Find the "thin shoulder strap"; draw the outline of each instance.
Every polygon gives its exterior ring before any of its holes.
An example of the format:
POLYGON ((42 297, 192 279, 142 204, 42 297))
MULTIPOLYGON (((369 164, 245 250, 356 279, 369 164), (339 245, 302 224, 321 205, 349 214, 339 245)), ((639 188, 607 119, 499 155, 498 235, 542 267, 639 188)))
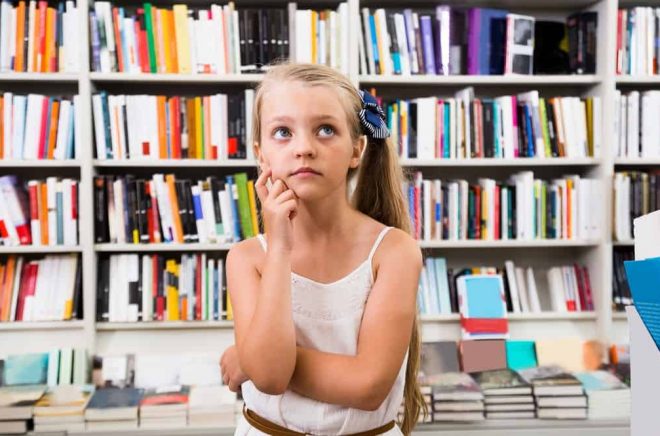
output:
POLYGON ((380 244, 382 240, 386 234, 392 227, 387 226, 383 229, 378 236, 375 241, 373 245, 368 258, 370 263, 376 250, 380 244))
POLYGON ((267 251, 267 241, 264 235, 260 233, 257 236, 258 239, 264 251, 267 251))

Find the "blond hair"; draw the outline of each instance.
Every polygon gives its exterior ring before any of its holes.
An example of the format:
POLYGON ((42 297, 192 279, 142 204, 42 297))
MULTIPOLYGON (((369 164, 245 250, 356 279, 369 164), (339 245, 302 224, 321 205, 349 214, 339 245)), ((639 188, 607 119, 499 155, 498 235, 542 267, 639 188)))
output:
MULTIPOLYGON (((352 205, 359 211, 388 226, 396 227, 411 235, 411 222, 406 198, 403 194, 402 187, 404 173, 398 161, 398 155, 391 140, 375 139, 369 137, 359 167, 349 169, 348 178, 357 177, 357 181, 351 200, 352 205)), ((257 88, 254 102, 252 138, 258 143, 261 138, 261 108, 264 94, 269 87, 282 82, 301 82, 310 86, 328 86, 337 91, 345 110, 352 141, 357 142, 363 134, 358 114, 362 106, 361 99, 357 90, 346 76, 328 66, 284 62, 271 68, 257 88)), ((402 432, 407 435, 411 433, 418 419, 421 410, 427 416, 426 404, 420 390, 417 375, 419 369, 420 347, 419 325, 415 316, 409 347, 404 392, 405 413, 401 427, 402 432)))

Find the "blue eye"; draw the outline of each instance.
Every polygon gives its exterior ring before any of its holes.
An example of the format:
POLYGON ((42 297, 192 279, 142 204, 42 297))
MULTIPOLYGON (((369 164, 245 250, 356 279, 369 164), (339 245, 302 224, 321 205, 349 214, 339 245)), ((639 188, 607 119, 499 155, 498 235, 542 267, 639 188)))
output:
POLYGON ((277 127, 273 132, 273 137, 276 139, 282 139, 287 138, 291 136, 291 133, 288 128, 282 127, 277 127))
POLYGON ((334 128, 328 125, 324 125, 326 126, 322 126, 319 130, 319 134, 322 136, 327 137, 334 135, 335 131, 334 128))

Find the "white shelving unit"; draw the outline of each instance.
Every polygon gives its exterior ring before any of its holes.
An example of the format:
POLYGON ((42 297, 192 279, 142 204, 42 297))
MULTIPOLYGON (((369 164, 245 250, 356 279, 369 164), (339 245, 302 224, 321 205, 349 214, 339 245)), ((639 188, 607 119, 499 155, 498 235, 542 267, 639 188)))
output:
MULTIPOLYGON (((444 95, 464 86, 474 86, 477 96, 482 92, 509 94, 538 88, 544 96, 561 95, 600 96, 603 105, 602 136, 604 142, 601 157, 578 159, 546 159, 404 160, 402 164, 411 169, 469 174, 470 178, 491 170, 504 175, 523 169, 538 171, 549 177, 572 173, 601 179, 603 187, 603 216, 592 218, 602 220, 602 236, 593 241, 444 241, 420 243, 427 255, 446 256, 450 265, 502 265, 505 259, 512 259, 518 264, 544 268, 563 262, 581 262, 589 267, 596 306, 595 313, 566 314, 562 313, 511 315, 512 338, 559 337, 567 334, 606 340, 621 337, 626 322, 611 310, 612 247, 628 244, 611 240, 611 179, 615 167, 630 165, 660 165, 660 160, 613 160, 614 93, 617 85, 660 85, 660 77, 617 77, 614 73, 617 3, 612 0, 474 0, 469 5, 496 6, 539 17, 562 18, 581 10, 598 11, 597 73, 592 75, 524 76, 364 76, 358 74, 357 34, 361 6, 403 8, 405 4, 391 0, 348 0, 351 19, 350 79, 362 87, 373 87, 405 97, 409 95, 444 95)), ((216 92, 220 86, 240 87, 251 86, 260 81, 264 75, 203 75, 98 73, 89 71, 90 49, 80 51, 80 64, 85 68, 78 74, 0 73, 0 82, 8 89, 17 84, 34 84, 56 95, 76 87, 81 98, 80 119, 75 120, 80 140, 74 161, 0 161, 0 173, 26 172, 33 169, 41 176, 75 173, 80 179, 79 207, 80 245, 76 247, 0 247, 0 254, 17 253, 25 254, 69 252, 82 253, 84 320, 79 322, 0 325, 0 351, 17 352, 61 346, 85 346, 92 352, 122 352, 136 349, 144 352, 161 349, 183 352, 213 347, 219 352, 234 341, 231 322, 115 324, 96 322, 96 268, 98 257, 117 252, 140 252, 227 251, 231 246, 224 244, 187 244, 129 245, 95 244, 93 236, 93 177, 100 173, 153 172, 163 170, 226 174, 245 169, 253 172, 255 163, 248 161, 199 161, 195 160, 113 161, 94 159, 91 95, 110 86, 115 93, 124 86, 133 90, 142 83, 149 86, 149 92, 171 92, 173 84, 184 92, 193 85, 196 92, 216 92)), ((422 320, 424 339, 459 338, 458 318, 453 315, 422 320)), ((78 0, 81 47, 89 47, 88 20, 89 0, 78 0)), ((324 6, 328 3, 308 0, 304 6, 324 6)), ((438 2, 427 1, 415 5, 435 6, 438 2)))

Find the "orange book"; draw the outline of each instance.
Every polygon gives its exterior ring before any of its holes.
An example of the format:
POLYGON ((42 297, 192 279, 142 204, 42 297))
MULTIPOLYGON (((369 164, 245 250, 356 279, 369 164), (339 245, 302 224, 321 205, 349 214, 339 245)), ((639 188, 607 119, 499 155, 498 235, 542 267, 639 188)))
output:
POLYGON ((47 2, 40 0, 36 6, 33 27, 33 34, 34 39, 33 44, 33 50, 30 55, 32 59, 32 70, 36 72, 40 72, 44 62, 45 37, 46 15, 47 2))
POLYGON ((204 159, 204 153, 205 143, 203 125, 202 98, 198 96, 193 98, 194 104, 194 115, 195 125, 196 143, 195 158, 200 159, 204 159))
POLYGON ((157 98, 158 124, 159 155, 160 159, 165 159, 169 157, 167 147, 167 130, 166 107, 166 97, 163 95, 158 95, 157 98))
POLYGON ((4 321, 4 317, 3 319, 2 314, 4 311, 4 288, 5 290, 4 282, 4 278, 5 270, 6 268, 4 264, 0 263, 0 321, 4 321))
POLYGON ((176 39, 176 30, 175 25, 174 14, 173 10, 167 10, 167 13, 165 17, 167 21, 167 28, 169 33, 165 41, 169 44, 169 55, 171 67, 173 73, 179 73, 176 39))
POLYGON ((248 195, 249 204, 250 208, 250 212, 252 227, 255 233, 259 233, 259 225, 257 213, 256 198, 256 194, 254 186, 254 181, 250 179, 247 183, 248 195))
POLYGON ((57 130, 59 118, 59 108, 60 104, 59 100, 53 100, 51 110, 51 116, 49 130, 48 142, 47 159, 53 159, 57 136, 57 130))
POLYGON ((49 241, 48 222, 47 195, 47 184, 43 182, 38 182, 40 187, 40 191, 41 195, 39 199, 39 221, 41 225, 41 239, 42 245, 48 245, 49 241))
POLYGON ((118 71, 120 72, 124 72, 126 67, 123 64, 123 49, 120 28, 118 9, 117 7, 112 7, 112 20, 114 37, 118 71))
POLYGON ((202 158, 209 159, 217 159, 217 144, 211 144, 211 138, 210 107, 211 105, 210 96, 204 96, 202 109, 204 114, 203 119, 205 121, 203 124, 205 135, 204 133, 205 141, 205 156, 202 156, 202 158))
POLYGON ((162 51, 164 63, 164 68, 166 73, 174 73, 171 57, 171 46, 170 41, 172 34, 172 32, 169 26, 170 25, 169 14, 172 14, 172 11, 162 8, 159 12, 160 27, 162 36, 162 51))
POLYGON ((567 239, 571 239, 573 235, 572 210, 573 206, 572 202, 573 200, 572 196, 573 182, 571 179, 566 179, 566 185, 567 187, 566 192, 567 216, 567 239))
POLYGON ((20 0, 16 9, 16 20, 17 24, 16 33, 16 41, 14 69, 15 72, 23 72, 25 59, 24 56, 24 42, 26 29, 25 28, 26 5, 25 0, 20 0))
POLYGON ((317 64, 318 48, 318 42, 316 37, 317 33, 317 26, 319 14, 317 11, 311 11, 311 43, 312 53, 311 64, 317 64))
POLYGON ((0 300, 2 311, 0 318, 4 321, 9 321, 10 315, 10 310, 15 273, 16 257, 12 255, 8 258, 5 270, 3 288, 4 286, 4 291, 0 290, 0 296, 2 296, 2 300, 0 300))
POLYGON ((167 174, 165 177, 166 184, 168 189, 168 195, 171 205, 172 217, 174 226, 175 236, 175 241, 179 243, 183 243, 183 232, 181 218, 179 213, 179 209, 176 192, 175 181, 175 176, 172 174, 167 174))
POLYGON ((45 42, 43 57, 41 63, 41 72, 53 72, 57 71, 57 66, 55 65, 56 59, 55 49, 56 17, 56 12, 54 8, 47 8, 46 17, 45 42))
POLYGON ((194 101, 194 97, 190 97, 186 99, 186 117, 188 137, 188 152, 187 157, 194 160, 196 153, 196 147, 195 116, 194 110, 195 106, 194 101))

